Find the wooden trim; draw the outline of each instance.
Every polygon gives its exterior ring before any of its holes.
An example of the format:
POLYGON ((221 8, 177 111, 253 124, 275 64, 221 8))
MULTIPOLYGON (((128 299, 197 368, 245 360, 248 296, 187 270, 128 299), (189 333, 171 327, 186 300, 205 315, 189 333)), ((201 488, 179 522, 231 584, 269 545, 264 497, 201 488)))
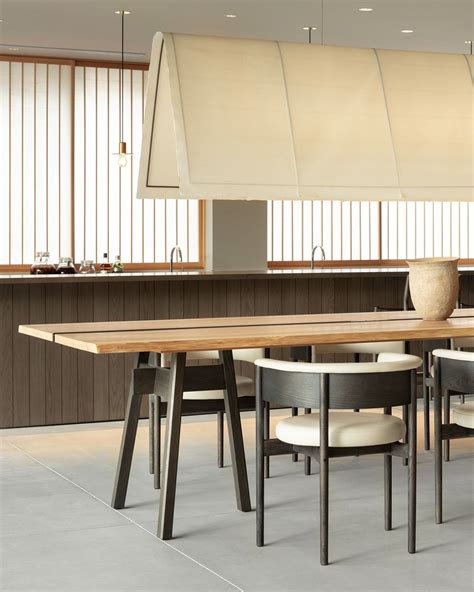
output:
MULTIPOLYGON (((368 267, 406 267, 407 265, 406 259, 388 260, 381 259, 379 260, 328 260, 315 262, 315 269, 323 268, 368 267)), ((307 268, 311 265, 310 261, 268 261, 268 269, 282 269, 303 268, 307 268)), ((459 265, 474 265, 474 259, 459 259, 459 265)))
MULTIPOLYGON (((21 62, 48 64, 68 65, 73 66, 85 67, 116 68, 118 69, 122 66, 120 61, 74 59, 66 58, 52 58, 39 56, 0 54, 0 61, 21 62)), ((139 62, 126 62, 124 65, 124 69, 136 70, 149 70, 149 62, 143 63, 139 62)))
MULTIPOLYGON (((120 61, 114 62, 116 61, 88 60, 75 60, 75 65, 84 67, 107 68, 111 69, 116 68, 118 69, 122 66, 120 61)), ((140 70, 147 71, 149 68, 149 63, 131 62, 124 62, 124 69, 131 70, 140 70)))
POLYGON ((74 60, 58 58, 59 59, 34 56, 10 55, 4 54, 0 54, 0 61, 2 61, 32 63, 67 65, 74 66, 76 62, 74 60))

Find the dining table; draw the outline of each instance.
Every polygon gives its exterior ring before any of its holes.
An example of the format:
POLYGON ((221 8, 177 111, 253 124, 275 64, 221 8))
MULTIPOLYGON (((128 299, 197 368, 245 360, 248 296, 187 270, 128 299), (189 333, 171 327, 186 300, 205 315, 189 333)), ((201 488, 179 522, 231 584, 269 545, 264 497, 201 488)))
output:
POLYGON ((132 373, 111 505, 116 509, 125 507, 127 491, 142 398, 167 389, 167 409, 157 534, 162 540, 172 539, 177 480, 183 393, 192 390, 223 389, 237 506, 243 512, 251 511, 251 505, 232 351, 243 348, 286 348, 316 345, 367 342, 444 340, 457 337, 474 337, 474 309, 456 309, 446 321, 423 321, 415 311, 360 312, 344 313, 242 317, 173 319, 160 320, 19 325, 19 333, 97 355, 136 353, 136 362, 132 373), (196 366, 186 365, 187 352, 219 350, 219 364, 196 366), (166 368, 150 363, 150 353, 170 355, 170 365, 166 368))

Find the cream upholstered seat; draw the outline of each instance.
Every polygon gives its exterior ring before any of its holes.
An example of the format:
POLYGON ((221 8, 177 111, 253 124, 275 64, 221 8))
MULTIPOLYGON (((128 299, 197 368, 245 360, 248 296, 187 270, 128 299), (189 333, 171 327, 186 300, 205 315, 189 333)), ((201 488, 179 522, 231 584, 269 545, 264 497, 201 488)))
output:
MULTIPOLYGON (((357 413, 342 411, 329 412, 329 421, 328 434, 330 447, 356 447, 386 444, 396 442, 404 437, 406 430, 405 424, 400 418, 380 413, 357 413)), ((278 423, 276 427, 276 435, 279 440, 296 445, 305 446, 320 446, 320 432, 319 413, 286 418, 278 423)))
MULTIPOLYGON (((406 432, 406 425, 404 421, 396 417, 379 413, 354 413, 346 411, 330 411, 329 416, 328 436, 330 447, 347 447, 379 445, 396 442, 404 437, 406 432)), ((337 374, 354 373, 352 374, 399 371, 417 367, 421 364, 421 360, 415 356, 397 353, 380 353, 377 363, 344 363, 334 364, 316 363, 308 364, 302 363, 286 369, 296 372, 332 373, 337 374)), ((276 427, 276 437, 284 442, 301 446, 319 446, 320 438, 319 412, 308 415, 289 417, 279 422, 276 427)), ((270 367, 274 361, 266 360, 256 362, 265 367, 270 367)), ((285 366, 279 361, 278 368, 284 370, 285 366)))
POLYGON ((463 427, 474 429, 474 401, 470 401, 463 404, 453 407, 453 419, 456 424, 463 427))
MULTIPOLYGON (((199 391, 183 392, 183 399, 192 401, 205 400, 224 400, 224 390, 203 390, 199 391)), ((233 354, 234 361, 254 363, 255 360, 265 355, 264 349, 260 348, 248 348, 250 349, 234 350, 233 354)), ((242 375, 236 375, 237 393, 239 397, 251 396, 255 396, 255 386, 253 378, 242 375)), ((219 352, 216 350, 208 350, 199 352, 189 352, 186 357, 187 361, 214 361, 219 359, 219 352)), ((162 366, 169 366, 169 355, 162 355, 162 366)), ((159 393, 165 402, 167 398, 167 393, 159 393)))
MULTIPOLYGON (((201 391, 183 392, 183 400, 215 400, 224 399, 224 390, 205 390, 201 391)), ((236 375, 236 381, 238 397, 251 396, 255 396, 255 388, 254 381, 252 378, 240 375, 236 375)), ((162 396, 163 401, 167 402, 167 393, 163 393, 162 396)))

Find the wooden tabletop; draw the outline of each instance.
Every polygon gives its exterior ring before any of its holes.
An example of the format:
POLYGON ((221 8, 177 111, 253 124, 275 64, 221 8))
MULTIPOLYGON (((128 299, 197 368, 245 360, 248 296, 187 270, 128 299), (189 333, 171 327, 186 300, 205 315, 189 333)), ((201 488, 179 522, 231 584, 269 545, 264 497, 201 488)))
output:
POLYGON ((213 349, 236 349, 256 347, 277 347, 380 341, 445 339, 453 337, 474 337, 474 310, 463 309, 455 311, 447 321, 423 321, 412 311, 369 313, 344 313, 326 314, 188 319, 33 325, 21 325, 18 332, 77 349, 98 354, 148 351, 163 352, 198 351, 213 349))

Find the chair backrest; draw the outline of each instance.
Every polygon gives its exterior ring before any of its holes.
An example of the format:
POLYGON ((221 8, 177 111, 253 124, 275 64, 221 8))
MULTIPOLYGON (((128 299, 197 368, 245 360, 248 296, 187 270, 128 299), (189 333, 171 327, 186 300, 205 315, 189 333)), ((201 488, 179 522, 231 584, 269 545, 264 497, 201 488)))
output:
POLYGON ((454 350, 441 349, 433 350, 434 362, 434 366, 435 384, 442 389, 453 391, 466 394, 474 392, 474 352, 466 352, 454 350))
MULTIPOLYGON (((465 337, 463 338, 454 338, 452 341, 452 346, 455 348, 474 348, 474 337, 465 337)), ((474 304, 460 302, 458 307, 462 309, 474 309, 474 304)))
POLYGON ((322 344, 312 346, 312 360, 315 361, 315 356, 318 354, 370 354, 393 353, 405 354, 405 342, 401 341, 391 341, 389 342, 375 342, 363 343, 341 344, 322 344))
MULTIPOLYGON (((248 362, 253 364, 258 359, 265 357, 265 348, 249 348, 247 349, 237 349, 232 351, 234 361, 248 362)), ((219 350, 204 350, 206 351, 188 352, 186 358, 187 361, 195 360, 204 361, 214 361, 219 360, 219 350)), ((171 356, 166 353, 161 355, 161 365, 164 367, 169 365, 171 356)))
POLYGON ((378 362, 360 363, 317 363, 289 362, 265 359, 257 360, 257 397, 287 406, 313 408, 319 408, 323 391, 328 397, 328 407, 334 409, 375 408, 390 407, 408 404, 416 394, 416 369, 423 363, 420 358, 408 354, 384 353, 379 355, 378 362))

